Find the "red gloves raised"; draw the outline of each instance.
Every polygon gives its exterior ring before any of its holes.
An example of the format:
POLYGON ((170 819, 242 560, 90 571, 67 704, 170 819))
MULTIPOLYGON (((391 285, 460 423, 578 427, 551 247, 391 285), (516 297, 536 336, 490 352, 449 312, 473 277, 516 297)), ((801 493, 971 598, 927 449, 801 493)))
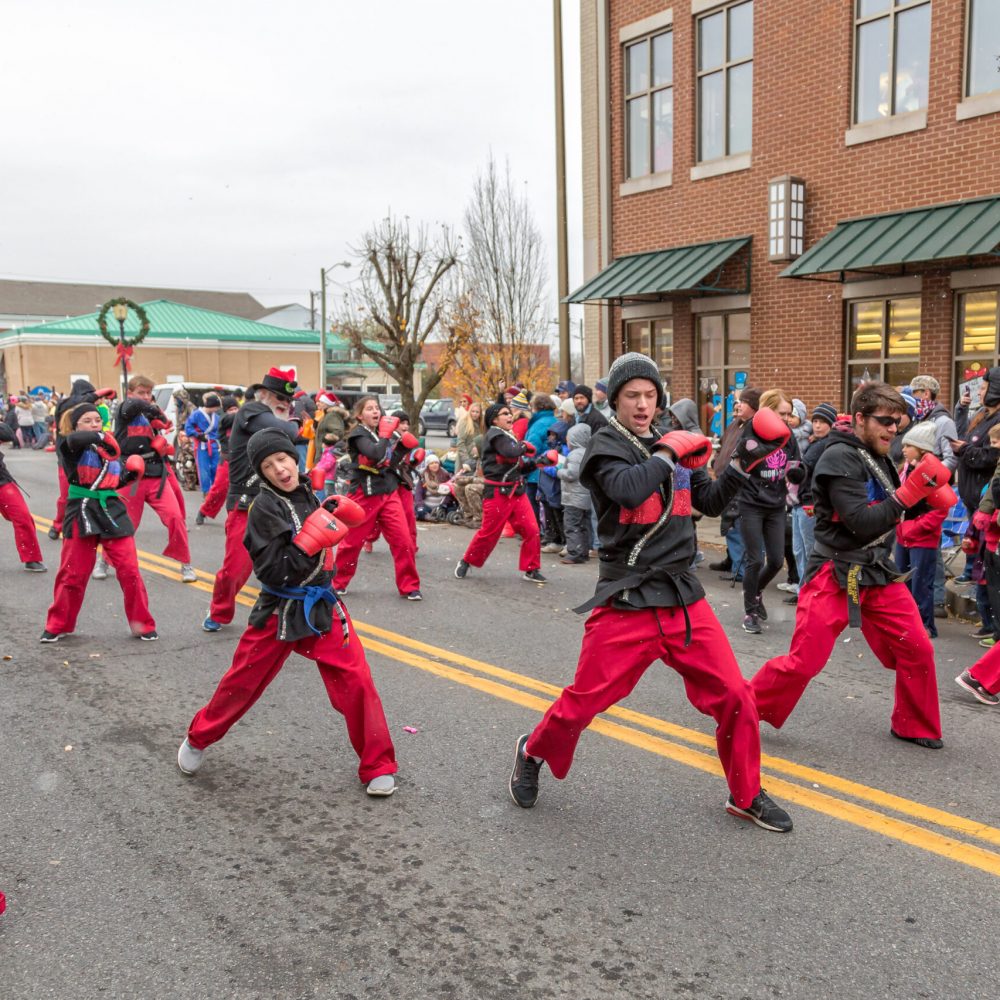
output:
POLYGON ((103 388, 95 390, 95 397, 98 399, 106 399, 115 398, 117 394, 116 390, 112 388, 103 388))
POLYGON ((957 502, 958 498, 955 492, 950 485, 945 484, 933 492, 927 499, 929 506, 933 509, 949 509, 957 502))
POLYGON ((898 505, 904 509, 908 509, 929 498, 942 486, 947 485, 950 478, 950 471, 934 454, 926 453, 917 463, 906 480, 895 492, 895 499, 898 505))
POLYGON ((391 437, 396 431, 400 422, 398 417, 384 416, 380 419, 378 426, 378 437, 387 439, 391 437))
POLYGON ((307 555, 316 555, 321 551, 335 546, 349 534, 349 528, 337 519, 330 511, 321 507, 306 518, 299 533, 292 538, 293 543, 307 555))
POLYGON ((419 447, 415 447, 408 454, 407 459, 410 465, 415 466, 419 465, 427 455, 425 449, 419 447))
POLYGON ((419 445, 419 441, 413 434, 408 431, 404 431, 400 436, 399 440, 402 447, 408 451, 417 448, 419 445))
POLYGON ((142 478, 145 473, 145 461, 140 455, 134 454, 128 456, 125 462, 125 466, 126 470, 136 475, 137 478, 142 478))
POLYGON ((354 527, 364 522, 367 514, 363 507, 348 497, 334 494, 324 499, 322 503, 324 508, 336 514, 339 520, 349 527, 354 527))
POLYGON ((775 411, 765 407, 756 412, 742 436, 735 451, 735 455, 744 471, 749 472, 758 466, 766 457, 787 444, 791 433, 790 428, 775 411))
POLYGON ((654 449, 665 449, 684 467, 692 469, 703 466, 710 460, 712 453, 712 447, 710 439, 700 434, 681 430, 667 432, 653 445, 654 449))
POLYGON ((101 443, 95 446, 101 457, 108 461, 116 459, 120 456, 120 447, 118 442, 114 435, 109 432, 103 432, 101 435, 101 443))
POLYGON ((314 491, 318 492, 325 488, 326 474, 325 470, 317 466, 310 470, 309 475, 311 485, 314 491))

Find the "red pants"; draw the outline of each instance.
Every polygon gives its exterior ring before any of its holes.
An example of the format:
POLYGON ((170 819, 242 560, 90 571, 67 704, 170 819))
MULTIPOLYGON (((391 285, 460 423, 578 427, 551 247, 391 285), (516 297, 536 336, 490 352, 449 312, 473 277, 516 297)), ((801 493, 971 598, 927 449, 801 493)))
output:
POLYGON ((263 628, 248 626, 238 643, 231 666, 220 682, 209 703, 196 714, 188 729, 188 740, 194 748, 203 749, 221 739, 261 696, 293 651, 316 662, 333 708, 344 716, 350 740, 360 759, 358 772, 361 780, 367 782, 380 775, 395 773, 398 769, 384 712, 360 642, 350 623, 350 643, 343 647, 339 624, 331 633, 290 642, 276 640, 277 616, 272 616, 263 628))
POLYGON ((415 549, 398 491, 389 494, 367 497, 359 492, 352 493, 349 497, 363 507, 367 516, 363 522, 350 530, 349 534, 339 545, 336 558, 337 568, 334 586, 337 590, 345 590, 356 572, 360 549, 376 528, 380 529, 388 544, 394 561, 396 586, 400 594, 404 595, 421 588, 415 561, 415 549))
POLYGON ((121 488, 118 492, 126 507, 130 518, 138 532, 144 508, 146 503, 155 510, 168 533, 168 543, 161 554, 185 564, 191 561, 182 495, 178 501, 179 485, 172 473, 168 472, 167 479, 159 496, 161 482, 160 478, 140 480, 121 488))
POLYGON ((98 536, 63 538, 60 564, 55 580, 53 602, 47 613, 45 630, 57 634, 68 633, 74 631, 91 573, 95 565, 98 543, 103 548, 103 557, 113 569, 124 597, 125 612, 131 630, 136 636, 156 629, 155 623, 149 611, 147 594, 138 565, 133 537, 117 538, 102 538, 98 536))
POLYGON ((56 513, 53 526, 57 531, 61 531, 64 517, 65 509, 68 497, 68 480, 62 466, 61 462, 57 462, 57 472, 59 491, 56 506, 56 513))
MULTIPOLYGON (((412 541, 415 554, 419 550, 417 539, 417 530, 413 492, 405 487, 401 486, 397 490, 412 541)), ((373 528, 372 533, 365 541, 373 545, 381 535, 381 528, 376 524, 373 528)))
POLYGON ((971 675, 990 692, 994 694, 1000 693, 1000 643, 987 651, 973 666, 970 670, 971 675))
POLYGON ((211 488, 205 496, 199 510, 205 517, 214 518, 222 510, 228 493, 229 479, 228 461, 222 461, 218 467, 211 488))
POLYGON ((43 557, 37 537, 36 527, 26 503, 17 485, 12 482, 0 486, 0 516, 13 524, 15 544, 22 563, 33 562, 41 562, 43 557))
POLYGON ((519 558, 519 569, 523 572, 540 569, 540 540, 538 524, 526 494, 503 496, 496 492, 493 497, 483 501, 482 523, 470 542, 463 559, 468 565, 479 568, 483 565, 497 544, 505 525, 509 522, 513 529, 522 539, 519 558))
MULTIPOLYGON (((903 582, 860 588, 862 633, 882 665, 895 672, 895 701, 891 719, 892 730, 904 737, 941 738, 941 727, 933 649, 910 591, 903 582)), ((799 591, 795 626, 789 653, 766 662, 750 682, 756 698, 760 718, 779 729, 786 722, 809 682, 825 667, 835 643, 848 622, 847 594, 837 581, 832 562, 827 564, 799 591)))
POLYGON ((209 617, 223 625, 232 621, 235 611, 235 598, 249 578, 252 571, 252 562, 243 541, 247 522, 247 510, 234 509, 228 512, 225 524, 225 546, 223 563, 215 577, 209 613, 209 617))
POLYGON ((627 696, 653 661, 660 658, 682 676, 689 701, 697 710, 715 719, 718 754, 736 805, 746 808, 760 790, 760 744, 758 719, 749 685, 742 675, 728 641, 707 600, 703 599, 688 607, 691 626, 691 644, 685 648, 685 618, 681 608, 659 608, 625 611, 604 606, 594 609, 588 617, 575 678, 546 713, 527 741, 526 752, 545 759, 555 777, 564 779, 570 768, 577 742, 594 717, 627 696))

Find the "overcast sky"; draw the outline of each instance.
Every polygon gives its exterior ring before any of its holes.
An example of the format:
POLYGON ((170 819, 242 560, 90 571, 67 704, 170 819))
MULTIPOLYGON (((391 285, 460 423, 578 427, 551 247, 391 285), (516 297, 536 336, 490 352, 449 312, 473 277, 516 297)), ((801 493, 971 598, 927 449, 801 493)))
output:
MULTIPOLYGON (((547 0, 383 2, 223 0, 4 0, 0 100, 4 139, 0 173, 0 277, 247 290, 269 305, 308 300, 322 268, 346 257, 350 243, 389 209, 417 220, 459 224, 474 179, 492 152, 524 186, 548 245, 551 307, 555 316, 555 199, 552 5, 547 0)), ((579 0, 563 2, 567 121, 571 289, 582 282, 580 232, 579 0)))

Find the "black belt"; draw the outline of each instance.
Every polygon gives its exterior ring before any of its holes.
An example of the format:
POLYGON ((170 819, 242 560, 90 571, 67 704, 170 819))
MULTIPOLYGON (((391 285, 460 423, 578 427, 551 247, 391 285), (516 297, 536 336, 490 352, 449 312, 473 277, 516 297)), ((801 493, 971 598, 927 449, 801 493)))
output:
POLYGON ((910 573, 902 574, 895 565, 889 562, 886 556, 874 547, 866 549, 837 550, 822 541, 815 541, 813 552, 844 567, 846 571, 846 593, 848 605, 848 625, 852 628, 860 628, 862 624, 860 601, 860 577, 864 567, 875 567, 885 570, 898 582, 905 582, 909 577, 910 573))

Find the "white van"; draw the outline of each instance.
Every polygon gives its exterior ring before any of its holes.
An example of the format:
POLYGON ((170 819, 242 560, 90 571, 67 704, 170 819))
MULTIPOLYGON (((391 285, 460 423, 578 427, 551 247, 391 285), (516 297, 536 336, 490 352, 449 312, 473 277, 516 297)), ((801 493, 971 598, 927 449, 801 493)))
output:
POLYGON ((195 406, 200 406, 206 393, 213 392, 220 396, 227 395, 243 395, 244 390, 242 386, 193 382, 174 382, 156 385, 153 389, 153 401, 174 425, 174 430, 167 435, 169 441, 174 444, 177 428, 177 407, 174 393, 179 389, 184 389, 195 406))

